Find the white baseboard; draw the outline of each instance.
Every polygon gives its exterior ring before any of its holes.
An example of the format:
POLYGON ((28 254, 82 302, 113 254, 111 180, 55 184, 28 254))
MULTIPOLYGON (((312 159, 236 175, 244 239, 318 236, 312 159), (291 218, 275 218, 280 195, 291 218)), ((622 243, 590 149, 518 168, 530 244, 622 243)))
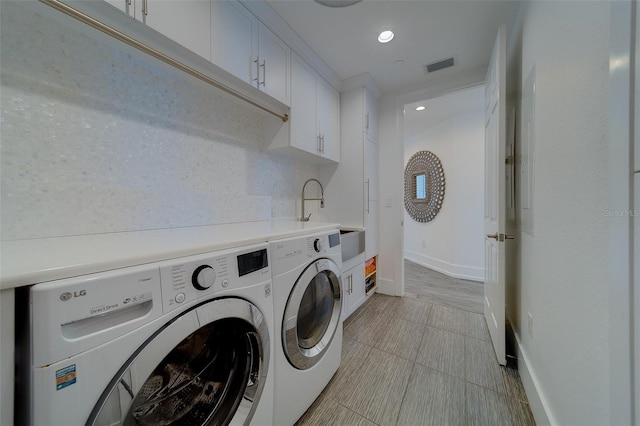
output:
POLYGON ((398 286, 396 285, 394 280, 380 278, 378 275, 377 282, 377 287, 376 292, 379 293, 392 296, 402 296, 402 294, 398 294, 398 286))
POLYGON ((485 272, 484 268, 462 265, 456 265, 415 252, 409 250, 405 250, 405 259, 455 278, 477 281, 484 281, 485 276, 485 272))
POLYGON ((541 385, 525 351, 521 343, 520 336, 514 331, 516 344, 518 363, 518 369, 527 397, 530 407, 537 425, 556 425, 558 424, 552 414, 547 400, 542 389, 541 385))

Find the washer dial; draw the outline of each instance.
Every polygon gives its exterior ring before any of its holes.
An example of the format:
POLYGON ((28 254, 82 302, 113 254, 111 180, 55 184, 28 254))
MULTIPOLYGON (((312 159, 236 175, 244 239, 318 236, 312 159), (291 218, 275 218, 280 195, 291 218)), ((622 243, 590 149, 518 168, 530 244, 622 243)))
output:
POLYGON ((216 279, 216 275, 215 271, 211 266, 207 265, 202 265, 195 270, 192 276, 192 283, 195 288, 199 290, 205 290, 209 288, 214 284, 216 279))

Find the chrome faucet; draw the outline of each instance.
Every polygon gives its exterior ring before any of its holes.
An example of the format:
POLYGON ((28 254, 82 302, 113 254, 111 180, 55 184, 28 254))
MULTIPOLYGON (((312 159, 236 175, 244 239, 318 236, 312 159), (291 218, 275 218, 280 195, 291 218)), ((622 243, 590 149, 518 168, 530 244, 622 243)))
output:
POLYGON ((299 219, 304 222, 309 221, 311 214, 305 217, 305 201, 310 200, 320 200, 320 207, 324 209, 324 190, 322 184, 316 179, 312 178, 307 180, 303 186, 302 191, 302 204, 301 208, 302 212, 302 217, 299 219), (321 198, 305 198, 305 190, 306 186, 311 180, 317 182, 320 187, 321 191, 321 198))

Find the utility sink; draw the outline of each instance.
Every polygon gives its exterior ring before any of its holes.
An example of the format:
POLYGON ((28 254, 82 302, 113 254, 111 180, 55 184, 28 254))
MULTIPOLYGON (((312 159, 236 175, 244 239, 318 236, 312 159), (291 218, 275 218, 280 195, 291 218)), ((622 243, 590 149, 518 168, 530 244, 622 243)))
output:
POLYGON ((365 231, 361 230, 341 229, 340 232, 341 236, 342 262, 345 263, 365 252, 365 231))

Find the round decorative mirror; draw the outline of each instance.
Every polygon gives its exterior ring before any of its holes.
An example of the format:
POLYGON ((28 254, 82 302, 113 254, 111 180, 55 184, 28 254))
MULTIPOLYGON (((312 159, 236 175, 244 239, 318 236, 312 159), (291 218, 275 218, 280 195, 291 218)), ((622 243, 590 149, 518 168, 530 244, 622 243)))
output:
POLYGON ((428 222, 434 219, 441 208, 445 192, 445 179, 443 167, 438 157, 430 151, 419 151, 410 158, 405 168, 404 179, 404 195, 405 207, 409 215, 415 220, 419 222, 428 222))

